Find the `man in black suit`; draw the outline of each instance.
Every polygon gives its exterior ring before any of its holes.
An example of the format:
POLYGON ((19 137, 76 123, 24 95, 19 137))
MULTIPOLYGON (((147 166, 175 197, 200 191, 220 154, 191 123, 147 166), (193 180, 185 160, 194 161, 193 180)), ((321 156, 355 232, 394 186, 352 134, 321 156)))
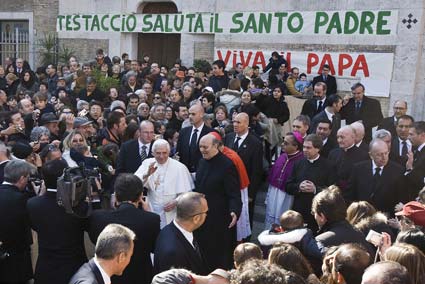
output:
POLYGON ((7 147, 6 146, 3 142, 0 142, 0 184, 3 183, 4 177, 4 169, 8 162, 9 162, 8 151, 7 147))
POLYGON ((425 121, 418 121, 413 124, 409 131, 409 139, 414 147, 416 148, 414 152, 408 152, 408 160, 406 164, 406 175, 408 183, 408 187, 411 193, 411 201, 417 196, 419 191, 424 187, 425 183, 425 121))
POLYGON ((42 168, 43 177, 47 191, 45 194, 29 199, 27 203, 27 208, 29 215, 32 229, 36 231, 37 235, 39 251, 34 277, 37 284, 61 283, 68 283, 75 272, 87 261, 84 244, 84 232, 86 228, 87 220, 65 212, 65 209, 57 204, 56 197, 57 179, 62 175, 65 168, 67 168, 67 163, 63 160, 52 160, 44 164, 42 168))
POLYGON ((201 153, 199 149, 199 139, 213 130, 204 124, 203 118, 204 114, 204 108, 200 104, 196 104, 191 106, 189 110, 189 120, 192 126, 185 127, 180 131, 176 149, 181 162, 188 168, 190 173, 195 173, 197 168, 198 163, 201 158, 201 153))
POLYGON ((176 209, 177 213, 174 221, 163 228, 160 233, 156 242, 156 246, 154 256, 154 265, 155 273, 159 273, 174 267, 187 269, 198 275, 204 275, 208 274, 208 270, 198 244, 192 233, 201 226, 205 221, 208 210, 208 205, 204 195, 194 192, 188 192, 179 196, 177 199, 176 209))
POLYGON ((252 226, 256 195, 258 190, 261 185, 263 172, 263 167, 262 163, 263 159, 263 149, 262 144, 258 138, 253 134, 249 132, 249 116, 243 112, 237 115, 233 120, 234 132, 227 134, 225 138, 225 146, 226 146, 234 150, 239 155, 243 162, 247 171, 250 181, 248 188, 249 204, 249 214, 251 226, 252 226))
POLYGON ((135 173, 145 159, 153 157, 152 152, 152 148, 154 136, 154 126, 152 122, 148 120, 145 120, 140 123, 139 132, 139 139, 134 139, 126 142, 122 144, 119 154, 117 162, 117 174, 122 173, 135 173))
POLYGON ((394 102, 393 109, 394 115, 389 117, 384 118, 378 126, 378 130, 381 129, 385 129, 389 131, 394 138, 396 135, 396 125, 398 118, 399 118, 407 113, 407 102, 402 100, 397 100, 394 102))
POLYGON ((317 231, 318 227, 311 213, 311 205, 314 196, 323 189, 333 184, 335 176, 332 165, 326 158, 322 157, 319 153, 323 145, 322 140, 317 134, 309 134, 304 140, 303 146, 304 158, 296 162, 294 165, 293 171, 286 184, 286 192, 289 194, 294 196, 294 201, 292 209, 302 214, 305 223, 307 223, 308 227, 314 231, 317 231))
POLYGON ((96 243, 95 252, 95 257, 80 267, 76 274, 72 278, 69 283, 72 284, 107 284, 111 283, 111 276, 116 275, 122 275, 125 269, 130 262, 133 253, 134 245, 134 241, 136 237, 135 233, 126 227, 118 224, 109 224, 100 233, 96 243))
POLYGON ((389 160, 389 152, 388 145, 380 139, 374 139, 370 144, 370 160, 364 161, 354 165, 348 184, 347 188, 343 193, 346 200, 350 201, 367 201, 373 205, 377 210, 394 215, 394 206, 400 201, 404 202, 407 201, 408 196, 401 191, 400 184, 403 180, 404 174, 403 168, 399 165, 389 160))
POLYGON ((34 170, 33 166, 21 160, 14 160, 8 162, 4 170, 4 181, 0 186, 0 242, 2 242, 2 249, 10 255, 0 261, 0 283, 25 283, 32 278, 33 274, 31 262, 31 257, 30 246, 32 243, 32 238, 28 213, 26 207, 26 203, 29 195, 25 190, 30 173, 34 170))
POLYGON ((343 106, 341 112, 341 117, 346 120, 347 125, 360 120, 363 124, 365 128, 365 139, 364 137, 366 143, 370 142, 372 137, 372 128, 378 125, 382 121, 383 117, 380 103, 378 100, 370 98, 365 96, 365 90, 364 86, 360 83, 356 83, 351 87, 352 95, 351 99, 349 96, 344 98, 343 106))
POLYGON ((409 131, 413 125, 414 121, 413 117, 406 115, 402 115, 397 119, 396 126, 396 134, 392 140, 390 154, 390 159, 399 164, 403 167, 406 167, 406 163, 408 159, 408 153, 413 151, 412 147, 412 143, 409 139, 409 131))
POLYGON ((310 134, 315 132, 319 121, 323 121, 325 119, 331 121, 332 124, 330 136, 331 139, 336 141, 336 136, 337 132, 341 126, 341 118, 339 113, 342 107, 342 98, 337 95, 331 95, 326 99, 328 104, 323 111, 314 116, 311 122, 310 134))
POLYGON ((311 120, 316 115, 324 110, 326 106, 330 105, 329 104, 326 97, 326 91, 327 87, 325 83, 321 82, 319 82, 314 86, 314 91, 313 98, 306 100, 303 105, 301 113, 303 115, 307 115, 311 120))
POLYGON ((228 269, 233 266, 233 251, 236 246, 236 224, 241 212, 242 206, 239 177, 233 162, 218 150, 219 141, 212 135, 207 135, 201 138, 199 145, 203 158, 200 160, 198 170, 196 174, 195 191, 205 194, 209 209, 204 225, 195 231, 195 237, 198 241, 209 268, 208 272, 218 268, 228 269))
POLYGON ((153 253, 155 246, 155 242, 160 230, 160 219, 158 215, 145 210, 147 204, 142 199, 143 184, 139 178, 132 174, 120 174, 115 181, 115 193, 118 204, 118 208, 114 211, 98 210, 93 212, 90 217, 89 236, 94 244, 96 240, 102 230, 110 223, 123 224, 134 232, 137 238, 134 242, 134 254, 129 265, 122 275, 113 280, 117 283, 125 283, 123 284, 136 283, 149 284, 153 276, 153 269, 149 253, 153 253), (138 207, 141 203, 144 209, 138 207))
POLYGON ((365 152, 369 152, 369 145, 364 141, 365 131, 364 125, 359 121, 355 121, 357 122, 353 122, 351 125, 354 130, 355 134, 355 141, 356 147, 360 149, 365 152))
POLYGON ((337 87, 336 78, 333 76, 329 74, 330 70, 330 68, 328 64, 324 64, 322 70, 322 75, 317 76, 313 78, 313 83, 312 81, 313 88, 318 82, 322 82, 327 85, 326 96, 332 95, 337 93, 337 87))
POLYGON ((332 131, 332 123, 326 118, 318 122, 316 129, 316 134, 322 139, 323 145, 323 146, 320 152, 320 155, 326 158, 327 158, 331 150, 332 150, 338 147, 338 145, 335 140, 330 137, 330 135, 332 131))

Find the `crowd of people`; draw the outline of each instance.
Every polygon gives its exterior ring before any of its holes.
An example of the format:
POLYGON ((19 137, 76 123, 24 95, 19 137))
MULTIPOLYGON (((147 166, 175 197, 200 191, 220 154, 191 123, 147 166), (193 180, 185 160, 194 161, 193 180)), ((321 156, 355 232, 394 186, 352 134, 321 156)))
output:
POLYGON ((417 121, 409 115, 407 102, 399 100, 394 103, 394 115, 384 118, 379 101, 365 95, 365 86, 360 83, 353 84, 351 94, 337 95, 337 81, 326 64, 311 82, 297 67, 288 68, 286 60, 275 51, 261 74, 258 66, 244 66, 239 63, 227 71, 222 60, 213 61, 211 68, 184 67, 178 59, 173 66, 162 66, 145 56, 142 61, 129 59, 127 54, 110 58, 99 48, 93 61, 81 63, 73 56, 61 67, 52 64, 32 70, 26 60, 8 58, 5 66, 0 66, 0 284, 25 283, 34 278, 34 284, 67 283, 317 283, 425 283, 425 121, 417 121), (91 205, 80 215, 67 213, 58 198, 58 181, 67 169, 75 167, 90 171, 90 195, 84 201, 91 205), (267 184, 266 211, 263 231, 256 240, 252 236, 255 202, 263 184, 267 184), (31 260, 32 229, 37 233, 38 254, 34 272, 31 260), (95 246, 95 256, 87 262, 84 238, 85 231, 95 246), (302 103, 302 108, 296 109, 291 104, 295 99, 302 103))

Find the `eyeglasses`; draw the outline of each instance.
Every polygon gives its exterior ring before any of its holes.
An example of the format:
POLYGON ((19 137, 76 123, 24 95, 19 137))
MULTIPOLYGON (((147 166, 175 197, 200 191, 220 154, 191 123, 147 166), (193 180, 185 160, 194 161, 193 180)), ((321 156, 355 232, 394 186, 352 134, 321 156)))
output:
POLYGON ((72 140, 72 143, 84 142, 84 140, 83 139, 80 139, 76 140, 72 140))
POLYGON ((157 96, 155 96, 154 99, 161 99, 161 97, 157 96))

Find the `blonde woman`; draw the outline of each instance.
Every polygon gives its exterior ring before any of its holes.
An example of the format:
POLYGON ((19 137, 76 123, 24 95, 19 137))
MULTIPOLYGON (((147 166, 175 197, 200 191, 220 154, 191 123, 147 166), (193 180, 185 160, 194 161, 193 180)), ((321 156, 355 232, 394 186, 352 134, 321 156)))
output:
POLYGON ((68 164, 69 167, 78 167, 78 164, 71 158, 70 153, 70 149, 74 147, 83 146, 88 146, 87 142, 84 136, 81 132, 77 130, 73 130, 66 136, 63 142, 64 150, 62 157, 68 164))

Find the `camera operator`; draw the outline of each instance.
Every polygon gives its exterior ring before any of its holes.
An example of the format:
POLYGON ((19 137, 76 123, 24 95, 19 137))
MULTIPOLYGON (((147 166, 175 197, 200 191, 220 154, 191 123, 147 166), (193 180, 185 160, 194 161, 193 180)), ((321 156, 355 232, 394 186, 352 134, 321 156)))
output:
POLYGON ((64 208, 59 206, 56 199, 57 185, 57 180, 62 174, 68 164, 63 160, 53 160, 45 163, 42 168, 42 173, 47 190, 44 195, 35 197, 28 200, 27 205, 27 209, 30 216, 30 221, 32 229, 36 231, 38 235, 38 241, 39 253, 35 270, 35 283, 39 284, 60 283, 68 283, 72 276, 79 268, 83 264, 87 261, 84 245, 84 232, 86 225, 86 219, 79 218, 71 214, 67 214, 64 208))
POLYGON ((26 208, 26 204, 28 196, 24 191, 27 185, 30 174, 35 170, 33 166, 24 161, 16 160, 8 162, 4 170, 4 181, 0 186, 0 242, 2 242, 2 251, 8 255, 0 259, 0 283, 24 283, 33 277, 32 271, 30 246, 32 243, 32 238, 28 214, 26 208))

